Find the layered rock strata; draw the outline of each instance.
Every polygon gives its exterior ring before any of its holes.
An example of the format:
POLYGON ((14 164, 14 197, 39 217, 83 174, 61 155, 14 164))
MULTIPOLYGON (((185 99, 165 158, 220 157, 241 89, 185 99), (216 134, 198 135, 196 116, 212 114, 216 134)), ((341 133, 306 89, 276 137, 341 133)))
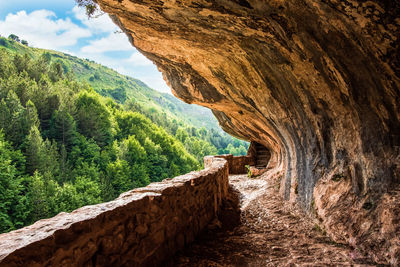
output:
POLYGON ((96 205, 83 207, 70 213, 61 213, 53 218, 41 220, 30 226, 14 231, 0 235, 0 266, 149 266, 156 266, 179 250, 193 241, 195 237, 219 214, 223 205, 228 198, 228 162, 223 159, 209 157, 205 163, 206 169, 198 172, 194 172, 140 188, 121 194, 119 198, 113 201, 96 205))
POLYGON ((400 256, 398 211, 400 175, 399 151, 400 141, 400 38, 400 2, 377 0, 368 1, 358 0, 290 0, 190 0, 186 1, 146 0, 97 0, 102 10, 108 13, 129 37, 133 45, 156 64, 171 87, 174 94, 188 103, 195 103, 211 108, 225 131, 239 137, 258 142, 271 150, 270 166, 276 175, 281 175, 281 192, 287 200, 296 201, 317 217, 335 240, 362 247, 374 256, 379 263, 395 262, 400 256))

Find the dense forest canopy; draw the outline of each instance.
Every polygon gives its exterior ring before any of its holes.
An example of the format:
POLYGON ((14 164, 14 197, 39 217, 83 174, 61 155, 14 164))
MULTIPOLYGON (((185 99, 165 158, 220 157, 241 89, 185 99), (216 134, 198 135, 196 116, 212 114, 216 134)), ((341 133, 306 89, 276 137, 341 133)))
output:
POLYGON ((247 143, 222 134, 214 129, 198 128, 154 107, 147 108, 133 97, 128 97, 122 86, 116 95, 108 90, 94 90, 89 84, 78 81, 76 73, 67 66, 66 62, 48 52, 37 49, 26 50, 15 40, 0 38, 0 233, 19 228, 32 223, 39 219, 53 216, 62 211, 71 211, 81 206, 110 200, 127 190, 196 170, 202 167, 202 159, 205 155, 221 153, 246 154, 247 143), (120 94, 127 96, 121 100, 120 94))

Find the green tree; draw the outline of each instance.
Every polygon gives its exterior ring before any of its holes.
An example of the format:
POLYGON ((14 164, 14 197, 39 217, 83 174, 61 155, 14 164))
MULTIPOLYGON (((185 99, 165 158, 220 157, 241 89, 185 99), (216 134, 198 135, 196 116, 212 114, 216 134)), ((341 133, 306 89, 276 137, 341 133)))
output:
POLYGON ((24 120, 25 116, 25 109, 21 104, 18 97, 14 91, 10 90, 6 98, 0 101, 0 129, 4 129, 3 130, 8 140, 10 140, 14 145, 19 146, 23 141, 27 132, 27 128, 24 120))
POLYGON ((28 101, 26 104, 26 109, 25 124, 27 129, 31 129, 32 126, 35 126, 39 128, 40 124, 39 118, 38 117, 37 110, 33 102, 29 100, 28 101))
MULTIPOLYGON (((0 80, 0 84, 7 81, 7 80, 11 75, 14 71, 14 67, 15 67, 12 63, 11 57, 10 56, 6 49, 0 49, 0 78, 7 78, 4 80, 0 80)), ((1 38, 0 41, 3 41, 1 38)))
POLYGON ((168 158, 164 155, 162 154, 162 150, 160 146, 156 144, 148 138, 146 138, 143 147, 145 150, 147 154, 147 161, 146 163, 149 175, 150 180, 151 182, 155 182, 160 181, 168 177, 168 158))
POLYGON ((212 145, 208 142, 198 138, 194 137, 189 137, 191 138, 187 138, 184 144, 187 151, 193 155, 195 155, 196 159, 200 162, 202 162, 204 157, 204 156, 213 155, 217 154, 217 149, 212 145))
POLYGON ((141 145, 138 140, 136 140, 134 136, 131 136, 121 142, 120 147, 120 158, 128 163, 131 167, 130 176, 132 180, 132 186, 137 187, 144 186, 150 183, 148 172, 146 165, 147 159, 147 154, 145 150, 141 145))
POLYGON ((96 165, 100 163, 100 155, 101 149, 96 143, 93 139, 91 139, 87 140, 84 136, 78 134, 78 138, 76 140, 77 144, 72 147, 70 153, 69 151, 68 157, 72 164, 74 168, 76 168, 80 166, 85 162, 89 164, 94 164, 96 165))
POLYGON ((71 170, 67 160, 68 154, 64 144, 62 144, 60 150, 60 165, 59 163, 60 173, 58 179, 61 183, 62 183, 68 179, 70 175, 71 170))
POLYGON ((22 224, 21 220, 21 215, 25 212, 20 208, 24 209, 19 204, 23 198, 22 193, 22 188, 21 184, 22 180, 18 166, 23 164, 23 159, 22 154, 18 151, 13 151, 11 145, 4 139, 4 135, 0 130, 0 203, 0 232, 6 232, 14 229, 22 224))
POLYGON ((77 95, 76 102, 76 120, 78 123, 78 128, 79 132, 87 137, 93 138, 100 147, 103 147, 111 142, 113 137, 112 132, 112 126, 111 115, 107 108, 101 101, 99 96, 93 93, 83 92, 77 95))
POLYGON ((74 185, 76 189, 76 191, 80 199, 79 202, 83 205, 90 205, 100 203, 102 199, 101 198, 101 190, 98 182, 94 181, 92 177, 83 176, 79 176, 75 178, 75 182, 74 185))
POLYGON ((59 145, 64 145, 68 152, 71 150, 72 146, 76 145, 78 141, 78 134, 75 121, 73 117, 67 112, 62 110, 56 110, 53 114, 50 121, 49 138, 56 140, 59 145))
MULTIPOLYGON (((112 194, 112 198, 117 197, 121 193, 133 189, 133 184, 131 176, 130 178, 131 172, 131 168, 127 161, 119 159, 115 161, 108 164, 106 170, 106 177, 107 175, 106 181, 111 184, 112 194)), ((107 190, 110 190, 109 186, 107 190)))
POLYGON ((241 144, 238 148, 238 155, 236 156, 242 156, 247 154, 247 149, 242 145, 241 144))
POLYGON ((150 182, 150 180, 148 174, 148 170, 145 164, 133 164, 132 168, 131 169, 131 174, 133 185, 131 189, 139 187, 143 187, 149 184, 150 182))
POLYGON ((38 115, 40 122, 41 129, 44 133, 48 131, 50 125, 50 121, 54 111, 59 109, 61 104, 61 97, 59 92, 55 90, 54 86, 47 76, 48 75, 43 75, 37 83, 35 80, 36 86, 32 86, 28 93, 29 94, 29 98, 34 104, 37 110, 38 115))
POLYGON ((52 142, 47 139, 44 141, 37 127, 38 126, 33 125, 30 131, 26 141, 26 153, 25 151, 27 161, 26 168, 28 173, 33 174, 37 170, 44 174, 48 173, 56 177, 59 173, 59 156, 57 147, 55 142, 52 142))
POLYGON ((28 196, 30 204, 30 222, 32 223, 38 220, 43 218, 47 218, 50 214, 48 198, 47 199, 46 185, 43 176, 36 170, 30 180, 29 187, 28 196))
POLYGON ((60 62, 56 62, 52 64, 51 64, 49 72, 49 78, 54 82, 56 82, 63 79, 64 77, 64 71, 63 67, 60 62))
POLYGON ((147 157, 146 151, 144 149, 141 145, 138 140, 136 140, 135 136, 129 136, 129 137, 121 142, 120 147, 120 157, 125 160, 130 164, 132 165, 135 163, 143 163, 146 161, 147 157))
POLYGON ((31 127, 29 134, 27 137, 26 146, 26 153, 25 151, 27 161, 26 164, 26 168, 28 173, 33 174, 36 170, 40 170, 44 169, 44 165, 45 145, 43 139, 40 133, 38 128, 35 125, 31 127))
POLYGON ((20 40, 18 36, 14 34, 10 34, 8 37, 8 38, 17 42, 20 42, 20 40))
POLYGON ((237 155, 238 153, 237 154, 237 149, 231 144, 229 144, 226 148, 228 154, 230 154, 237 155))
POLYGON ((176 137, 180 142, 184 143, 189 136, 186 130, 181 127, 179 127, 176 132, 176 137))
POLYGON ((82 206, 83 204, 81 198, 78 193, 75 187, 72 183, 68 182, 64 183, 62 187, 57 191, 57 194, 55 200, 58 203, 57 212, 65 211, 69 212, 82 206))
POLYGON ((57 143, 53 141, 46 139, 44 142, 44 151, 42 167, 44 169, 40 170, 45 174, 51 175, 52 177, 56 177, 59 175, 60 167, 59 163, 60 157, 59 153, 58 152, 57 143))
POLYGON ((41 56, 34 60, 29 63, 31 63, 29 67, 28 72, 31 78, 38 82, 43 78, 41 77, 45 75, 47 76, 48 71, 51 58, 50 54, 48 53, 43 53, 41 56))
POLYGON ((16 54, 13 59, 13 62, 16 69, 18 73, 23 72, 21 71, 26 71, 28 68, 31 60, 28 54, 20 55, 21 54, 16 54))

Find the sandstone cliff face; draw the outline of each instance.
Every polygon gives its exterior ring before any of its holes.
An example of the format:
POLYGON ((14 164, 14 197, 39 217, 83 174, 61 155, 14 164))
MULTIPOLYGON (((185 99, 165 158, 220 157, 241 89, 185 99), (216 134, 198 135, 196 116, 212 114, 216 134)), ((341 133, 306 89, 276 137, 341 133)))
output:
POLYGON ((376 261, 398 263, 400 256, 399 234, 400 132, 400 16, 400 2, 377 0, 370 1, 352 0, 290 0, 186 0, 98 0, 101 9, 108 13, 131 39, 132 44, 157 65, 176 96, 189 103, 195 103, 211 108, 224 130, 236 136, 261 143, 272 151, 269 167, 274 174, 282 176, 281 191, 287 200, 297 201, 307 210, 316 215, 332 237, 339 242, 349 242, 373 253, 376 261))

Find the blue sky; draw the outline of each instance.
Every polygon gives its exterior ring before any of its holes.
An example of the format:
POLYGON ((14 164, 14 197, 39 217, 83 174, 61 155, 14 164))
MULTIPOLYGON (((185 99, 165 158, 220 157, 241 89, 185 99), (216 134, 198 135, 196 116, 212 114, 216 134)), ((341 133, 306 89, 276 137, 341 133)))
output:
POLYGON ((124 33, 120 33, 119 28, 113 24, 107 13, 94 18, 88 19, 83 8, 78 7, 74 0, 0 0, 0 35, 7 37, 11 33, 15 34, 21 38, 27 40, 30 46, 61 51, 83 58, 87 58, 114 69, 121 73, 141 80, 156 90, 171 93, 154 64, 138 52, 129 42, 124 33))

